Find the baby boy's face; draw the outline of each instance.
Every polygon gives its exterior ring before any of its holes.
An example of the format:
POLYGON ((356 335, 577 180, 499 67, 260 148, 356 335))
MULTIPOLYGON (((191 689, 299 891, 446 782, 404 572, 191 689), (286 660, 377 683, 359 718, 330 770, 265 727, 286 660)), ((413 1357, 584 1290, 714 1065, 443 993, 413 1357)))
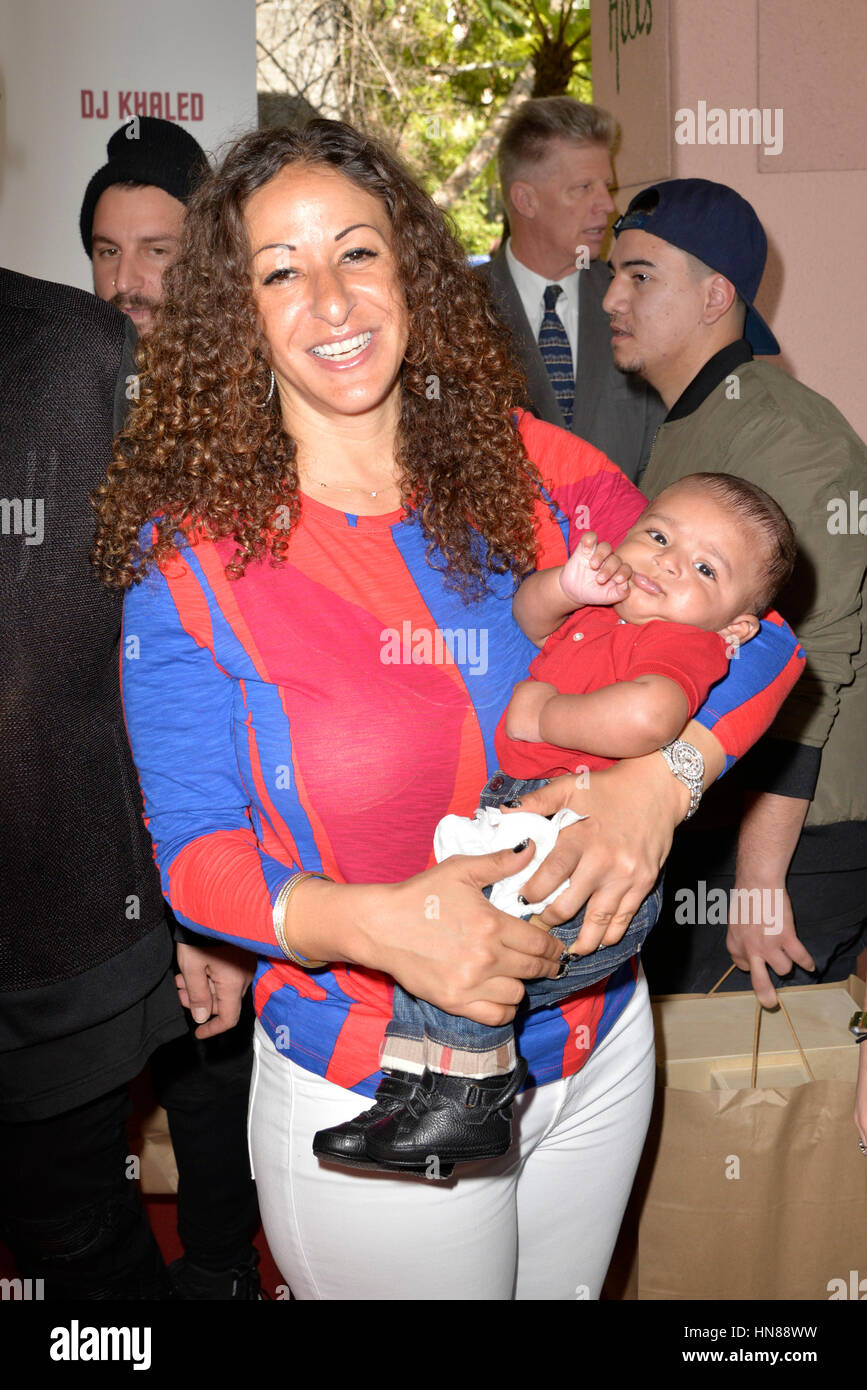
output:
POLYGON ((674 484, 651 503, 616 550, 634 570, 627 599, 615 605, 615 612, 627 621, 640 624, 656 619, 689 624, 720 633, 736 616, 749 611, 762 559, 755 527, 741 520, 731 507, 720 503, 707 489, 695 484, 674 484))

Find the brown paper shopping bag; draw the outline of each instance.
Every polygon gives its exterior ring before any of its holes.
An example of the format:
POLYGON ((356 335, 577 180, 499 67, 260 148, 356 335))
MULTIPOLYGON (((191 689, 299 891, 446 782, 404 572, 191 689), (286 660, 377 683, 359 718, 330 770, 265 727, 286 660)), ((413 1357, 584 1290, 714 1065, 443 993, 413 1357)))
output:
POLYGON ((864 984, 851 976, 848 984, 794 988, 778 991, 791 1019, 795 1042, 782 1013, 761 1011, 761 1039, 754 1026, 756 1006, 752 992, 707 996, 672 996, 654 1001, 659 1081, 653 1121, 633 1193, 632 1218, 637 1224, 637 1258, 632 1282, 638 1298, 648 1300, 807 1300, 851 1297, 853 1288, 867 1297, 867 1159, 860 1153, 852 1116, 858 1053, 847 1027, 853 1008, 863 1007, 864 984))
POLYGON ((149 1195, 176 1193, 178 1184, 178 1171, 170 1137, 167 1113, 156 1101, 147 1076, 142 1074, 131 1087, 132 1110, 127 1127, 131 1157, 137 1157, 136 1174, 140 1180, 142 1192, 149 1195))
POLYGON ((178 1170, 169 1132, 167 1112, 157 1105, 143 1120, 142 1126, 141 1169, 141 1188, 145 1194, 169 1194, 178 1192, 178 1170))

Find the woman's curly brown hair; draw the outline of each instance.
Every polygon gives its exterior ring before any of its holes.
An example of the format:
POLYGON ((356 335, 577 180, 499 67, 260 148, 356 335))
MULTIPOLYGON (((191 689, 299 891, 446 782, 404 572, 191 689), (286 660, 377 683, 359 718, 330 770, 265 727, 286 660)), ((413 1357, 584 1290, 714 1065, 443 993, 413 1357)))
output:
POLYGON ((300 510, 295 442, 284 430, 276 391, 266 405, 270 377, 269 353, 254 304, 243 212, 248 198, 289 164, 334 168, 385 204, 390 218, 394 251, 409 316, 409 340, 400 373, 402 406, 397 442, 402 504, 428 539, 429 563, 438 547, 447 583, 471 600, 485 592, 489 572, 523 574, 535 564, 534 506, 540 481, 509 415, 524 397, 522 378, 509 359, 508 338, 490 307, 487 288, 471 269, 443 214, 386 147, 340 122, 315 118, 300 129, 268 129, 248 134, 233 145, 220 168, 206 179, 189 203, 178 261, 164 276, 164 301, 156 313, 153 333, 139 346, 140 400, 117 441, 107 480, 94 499, 100 517, 92 560, 105 584, 124 589, 177 549, 179 531, 188 537, 233 538, 238 546, 226 570, 239 577, 251 560, 284 560, 300 510), (156 542, 143 553, 138 533, 156 517, 156 542))

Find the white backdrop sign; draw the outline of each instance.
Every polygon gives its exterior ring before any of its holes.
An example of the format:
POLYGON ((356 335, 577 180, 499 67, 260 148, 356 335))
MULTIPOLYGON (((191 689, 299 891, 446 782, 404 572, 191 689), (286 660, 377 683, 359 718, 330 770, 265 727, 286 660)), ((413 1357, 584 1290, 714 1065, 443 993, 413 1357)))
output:
POLYGON ((90 265, 77 230, 80 207, 89 178, 107 161, 106 143, 115 130, 138 114, 160 117, 182 124, 211 155, 230 138, 256 126, 255 0, 87 0, 0 0, 0 78, 2 106, 0 161, 0 262, 14 270, 91 289, 90 265))

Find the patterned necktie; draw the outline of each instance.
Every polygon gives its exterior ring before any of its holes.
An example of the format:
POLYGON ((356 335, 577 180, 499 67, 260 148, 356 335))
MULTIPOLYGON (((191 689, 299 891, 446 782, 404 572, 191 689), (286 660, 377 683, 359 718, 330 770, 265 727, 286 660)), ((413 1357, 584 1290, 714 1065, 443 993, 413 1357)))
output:
POLYGON ((545 311, 539 334, 538 343, 567 429, 571 429, 574 407, 574 373, 571 349, 568 337, 562 322, 556 313, 554 307, 562 290, 559 284, 547 285, 544 294, 545 311))

